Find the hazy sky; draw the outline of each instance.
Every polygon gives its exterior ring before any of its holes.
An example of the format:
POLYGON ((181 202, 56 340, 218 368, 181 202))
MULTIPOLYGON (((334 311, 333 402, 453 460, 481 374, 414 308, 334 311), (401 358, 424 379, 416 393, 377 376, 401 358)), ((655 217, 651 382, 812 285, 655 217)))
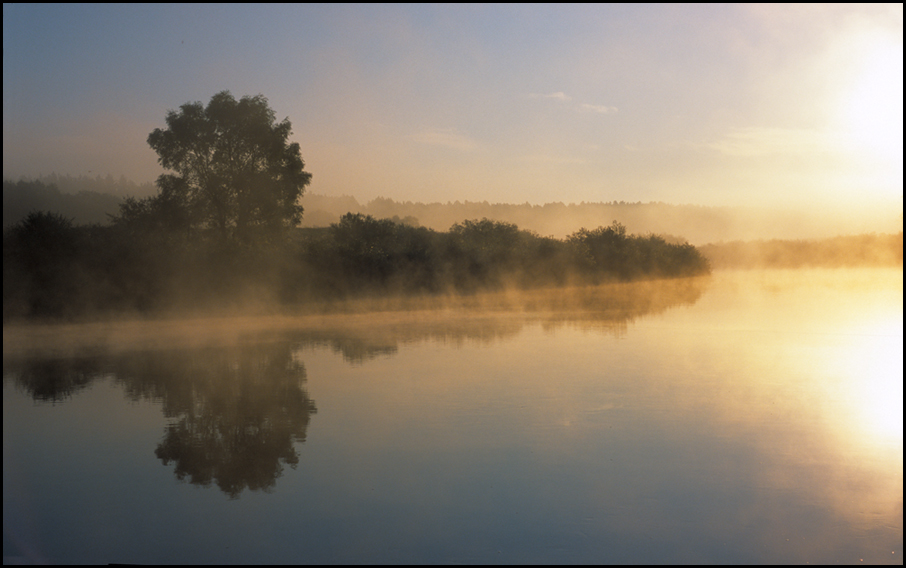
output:
POLYGON ((308 191, 368 200, 378 196, 417 201, 485 200, 499 202, 659 201, 708 205, 886 202, 903 206, 903 5, 607 5, 603 6, 235 5, 3 5, 3 173, 6 178, 44 174, 123 174, 136 181, 151 181, 163 172, 145 139, 154 128, 163 127, 166 111, 228 89, 236 96, 264 94, 280 119, 289 118, 313 182, 308 191))

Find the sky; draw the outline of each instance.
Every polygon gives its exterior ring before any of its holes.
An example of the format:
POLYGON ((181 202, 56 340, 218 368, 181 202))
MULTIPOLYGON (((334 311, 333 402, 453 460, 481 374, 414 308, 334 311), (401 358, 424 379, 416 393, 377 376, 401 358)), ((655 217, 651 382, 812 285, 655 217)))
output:
POLYGON ((313 181, 307 191, 327 195, 432 202, 461 200, 518 203, 629 201, 708 205, 795 207, 821 205, 903 207, 903 5, 262 5, 85 5, 3 4, 3 173, 5 180, 54 174, 124 176, 136 182, 152 181, 164 171, 146 141, 151 130, 164 127, 165 113, 227 89, 235 96, 264 94, 279 120, 288 118, 313 181))

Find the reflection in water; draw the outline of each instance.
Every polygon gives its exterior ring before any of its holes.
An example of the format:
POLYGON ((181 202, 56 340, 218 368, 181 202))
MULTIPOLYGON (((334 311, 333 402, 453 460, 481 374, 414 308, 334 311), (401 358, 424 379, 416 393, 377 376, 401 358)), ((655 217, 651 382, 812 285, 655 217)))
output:
POLYGON ((848 345, 839 349, 835 357, 830 358, 830 369, 858 379, 849 381, 846 397, 853 401, 856 411, 854 430, 860 432, 862 436, 884 443, 902 442, 903 430, 903 335, 902 322, 888 319, 871 323, 852 337, 848 345))
POLYGON ((710 281, 664 283, 468 297, 440 305, 383 305, 380 312, 301 317, 241 318, 32 328, 4 340, 4 415, 4 520, 39 519, 23 540, 59 562, 246 562, 693 563, 901 562, 902 554, 902 275, 875 270, 847 283, 844 272, 717 273, 710 281), (224 491, 194 491, 172 482, 171 468, 184 480, 224 491), (178 551, 162 556, 158 542, 178 551))
POLYGON ((130 359, 133 369, 117 369, 117 377, 123 382, 130 397, 144 396, 162 399, 164 412, 172 420, 155 454, 165 464, 174 463, 176 476, 194 484, 209 485, 212 481, 223 491, 235 498, 246 488, 253 490, 272 488, 282 471, 281 462, 294 468, 299 460, 293 443, 304 441, 311 414, 316 412, 315 405, 301 385, 305 382, 305 368, 292 359, 288 345, 243 345, 232 349, 217 348, 189 353, 181 352, 130 359))
POLYGON ((234 499, 245 489, 268 491, 273 488, 285 464, 294 468, 299 461, 294 443, 305 441, 308 424, 316 408, 303 386, 306 380, 304 367, 291 356, 291 345, 285 344, 250 344, 202 349, 151 351, 110 354, 106 357, 39 360, 28 359, 20 363, 4 364, 4 375, 16 376, 16 383, 41 401, 58 401, 99 377, 112 374, 131 400, 147 399, 161 402, 164 414, 171 420, 154 454, 166 465, 173 463, 178 479, 205 486, 213 483, 234 499))
POLYGON ((356 307, 363 309, 379 307, 388 310, 358 319, 335 318, 327 324, 301 330, 280 330, 279 337, 290 337, 301 346, 327 345, 350 363, 361 363, 380 356, 396 354, 401 344, 434 341, 453 346, 468 344, 489 345, 517 336, 528 324, 539 323, 548 332, 567 326, 594 330, 618 337, 625 335, 630 325, 638 318, 659 314, 675 307, 695 304, 709 284, 709 278, 690 278, 676 280, 623 283, 599 286, 547 289, 512 292, 490 293, 431 302, 414 300, 374 304, 366 302, 356 307))
POLYGON ((305 441, 307 427, 317 408, 303 387, 306 377, 304 365, 292 357, 293 349, 326 344, 348 362, 360 364, 379 356, 396 354, 399 344, 429 340, 459 345, 468 340, 486 344, 516 335, 528 321, 540 318, 549 330, 571 322, 600 326, 616 334, 625 334, 629 322, 642 315, 661 312, 674 305, 692 304, 700 297, 707 278, 568 289, 476 295, 456 299, 456 309, 468 318, 430 317, 423 310, 417 318, 397 317, 407 304, 394 305, 395 311, 357 321, 341 320, 343 329, 328 326, 300 329, 277 329, 238 324, 243 336, 218 336, 231 322, 221 320, 207 337, 214 345, 180 349, 173 346, 186 339, 185 329, 170 325, 163 329, 149 325, 158 349, 137 351, 132 343, 116 346, 117 341, 141 342, 146 335, 107 330, 99 335, 88 332, 91 326, 71 326, 68 341, 47 341, 47 329, 35 326, 44 341, 28 345, 24 352, 6 354, 8 345, 4 336, 4 377, 14 377, 16 384, 39 402, 63 402, 98 378, 112 375, 130 399, 159 401, 169 424, 154 454, 166 465, 174 464, 176 478, 205 487, 215 483, 223 492, 236 499, 245 489, 271 491, 286 464, 295 469, 299 458, 293 444, 305 441), (62 358, 59 353, 74 348, 77 354, 62 358), (501 312, 519 317, 501 317, 501 312))
POLYGON ((695 304, 710 284, 709 277, 604 285, 600 286, 512 291, 464 296, 365 300, 334 305, 312 314, 129 322, 103 322, 73 325, 4 325, 3 346, 4 357, 30 355, 37 357, 83 356, 103 348, 107 352, 231 344, 241 340, 276 338, 295 332, 300 341, 327 342, 352 361, 368 359, 371 353, 392 353, 398 343, 438 338, 459 342, 464 339, 488 342, 517 333, 526 322, 540 321, 551 329, 567 324, 600 329, 620 336, 636 318, 661 313, 673 307, 695 304), (349 337, 361 338, 361 343, 349 342, 349 337))
POLYGON ((16 378, 16 384, 28 392, 36 401, 52 403, 61 403, 88 386, 99 375, 100 363, 97 357, 78 357, 70 359, 42 358, 34 357, 19 361, 8 361, 4 356, 4 379, 9 373, 16 378))

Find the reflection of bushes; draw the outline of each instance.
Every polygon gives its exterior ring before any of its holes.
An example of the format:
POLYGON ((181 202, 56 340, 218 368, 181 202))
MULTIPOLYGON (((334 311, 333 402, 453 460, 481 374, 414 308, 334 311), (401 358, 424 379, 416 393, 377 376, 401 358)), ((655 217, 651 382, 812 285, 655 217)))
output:
MULTIPOLYGON (((263 306, 366 295, 468 293, 512 287, 529 288, 688 276, 709 272, 708 263, 691 244, 670 244, 661 237, 628 235, 619 223, 593 230, 582 229, 565 240, 542 237, 511 224, 486 219, 464 221, 443 232, 358 214, 347 214, 328 229, 300 229, 284 242, 234 242, 205 231, 190 233, 176 218, 143 202, 127 201, 113 227, 78 227, 54 214, 34 213, 4 234, 4 318, 77 316, 95 311, 190 309, 205 310, 244 304, 263 306)), ((165 209, 166 202, 160 201, 154 206, 165 209)))
POLYGON ((678 305, 691 305, 699 300, 709 281, 706 277, 573 287, 547 288, 515 292, 511 290, 432 299, 402 299, 396 302, 362 301, 359 307, 367 313, 382 309, 380 319, 361 317, 351 320, 338 316, 329 320, 326 326, 302 331, 288 331, 286 337, 301 346, 318 345, 328 347, 349 362, 359 364, 378 357, 390 356, 396 353, 400 344, 435 341, 448 345, 471 343, 486 345, 515 336, 530 322, 540 323, 545 329, 554 329, 565 325, 596 329, 622 336, 633 321, 643 316, 661 313, 678 305))
MULTIPOLYGON (((3 360, 4 377, 39 401, 55 403, 73 396, 99 378, 112 377, 132 400, 158 401, 169 422, 154 455, 166 465, 173 466, 176 477, 198 485, 215 485, 233 498, 247 489, 267 491, 274 487, 285 466, 295 467, 299 459, 295 445, 306 440, 309 422, 317 410, 305 387, 306 369, 293 355, 307 347, 324 345, 355 365, 397 353, 400 344, 435 341, 450 345, 467 343, 490 344, 517 335, 527 323, 539 323, 547 329, 571 324, 621 335, 635 318, 697 301, 709 279, 693 278, 576 287, 544 288, 518 292, 509 290, 460 296, 401 299, 395 303, 401 314, 385 310, 379 320, 367 315, 336 316, 320 320, 320 325, 299 327, 294 318, 261 318, 265 323, 219 340, 215 330, 143 323, 144 335, 131 326, 111 329, 92 325, 63 326, 87 341, 70 345, 71 337, 49 339, 39 334, 33 346, 3 360), (219 347, 187 348, 187 334, 204 337, 203 341, 221 342, 219 347), (156 343, 160 349, 127 352, 132 346, 156 343), (108 334, 128 336, 125 344, 111 341, 108 334), (54 356, 66 345, 76 357, 54 356), (294 322, 288 327, 270 326, 269 321, 294 322), (98 350, 106 341, 113 355, 98 350)), ((241 328, 243 320, 259 318, 210 319, 218 327, 241 328)))
POLYGON ((54 403, 64 401, 85 388, 95 379, 101 375, 100 359, 95 357, 82 357, 71 359, 48 357, 38 357, 21 360, 5 359, 3 367, 4 379, 8 376, 14 378, 16 386, 28 392, 35 401, 54 403))

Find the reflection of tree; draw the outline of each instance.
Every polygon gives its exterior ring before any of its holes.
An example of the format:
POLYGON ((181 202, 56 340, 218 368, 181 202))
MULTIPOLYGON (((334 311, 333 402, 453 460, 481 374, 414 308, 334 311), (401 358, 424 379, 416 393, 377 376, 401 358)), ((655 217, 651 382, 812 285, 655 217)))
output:
POLYGON ((283 344, 260 344, 162 353, 145 353, 129 359, 128 366, 116 373, 132 398, 147 397, 163 400, 165 414, 172 419, 155 454, 165 464, 174 463, 177 478, 206 486, 213 483, 232 497, 237 497, 245 489, 268 490, 273 487, 285 464, 295 467, 299 459, 293 444, 305 440, 310 416, 316 412, 316 406, 302 386, 306 379, 304 365, 292 359, 289 346, 283 344))
MULTIPOLYGON (((401 344, 434 341, 457 345, 469 341, 485 345, 517 335, 526 323, 539 322, 548 329, 571 324, 621 335, 635 319, 699 300, 708 279, 684 279, 584 287, 541 289, 527 292, 472 295, 440 305, 434 312, 421 303, 408 319, 385 312, 379 317, 365 316, 365 320, 334 319, 309 328, 272 328, 265 325, 247 334, 249 339, 259 334, 260 343, 229 344, 218 347, 145 350, 72 358, 42 357, 39 350, 31 357, 3 358, 4 377, 12 377, 38 401, 61 401, 89 384, 94 377, 112 376, 124 386, 129 398, 158 400, 171 421, 155 454, 165 464, 173 463, 177 478, 204 485, 214 484, 234 498, 246 488, 268 490, 274 486, 285 464, 293 467, 299 460, 293 444, 305 440, 308 422, 317 409, 304 388, 305 368, 291 356, 296 349, 308 346, 328 346, 356 365, 377 357, 394 355, 401 344)), ((162 345, 186 344, 187 332, 150 327, 146 334, 125 334, 134 346, 153 341, 162 345)), ((97 339, 85 338, 78 351, 101 342, 97 339)), ((42 333, 42 349, 52 348, 42 333)))
POLYGON ((174 463, 177 478, 196 484, 209 485, 214 483, 231 497, 238 497, 244 489, 267 491, 273 488, 285 464, 295 467, 299 459, 293 444, 305 441, 308 422, 317 409, 304 387, 306 376, 304 366, 292 358, 290 345, 282 342, 197 349, 134 352, 94 357, 4 359, 4 377, 11 377, 36 400, 51 402, 61 401, 88 385, 93 379, 109 374, 125 387, 127 395, 134 400, 145 398, 161 402, 165 416, 172 419, 155 454, 166 465, 174 463))
POLYGON ((99 374, 100 364, 98 358, 84 357, 70 359, 69 358, 30 358, 19 360, 14 359, 4 360, 3 371, 4 377, 14 377, 16 385, 27 392, 37 401, 54 403, 63 401, 89 385, 99 374))
POLYGON ((355 364, 360 364, 367 360, 370 360, 380 356, 388 356, 395 355, 398 350, 395 340, 388 344, 386 340, 382 338, 376 338, 376 341, 365 340, 347 335, 341 335, 330 338, 329 343, 333 352, 341 354, 346 361, 355 364))

